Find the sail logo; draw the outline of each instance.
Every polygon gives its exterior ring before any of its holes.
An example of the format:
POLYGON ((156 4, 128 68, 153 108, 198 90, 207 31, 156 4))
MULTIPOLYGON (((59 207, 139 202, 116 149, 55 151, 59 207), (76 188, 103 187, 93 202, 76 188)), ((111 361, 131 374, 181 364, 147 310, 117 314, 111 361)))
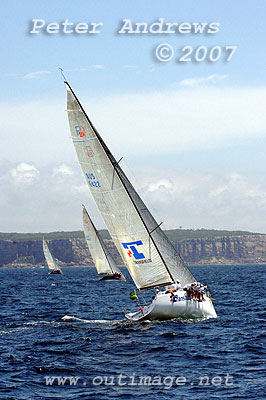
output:
POLYGON ((78 125, 74 127, 76 128, 75 129, 77 134, 80 138, 85 137, 85 128, 81 127, 83 126, 78 125))
POLYGON ((185 301, 188 300, 184 297, 186 296, 182 296, 180 297, 176 295, 171 295, 170 298, 170 302, 174 303, 176 302, 185 301))
POLYGON ((85 146, 86 148, 85 153, 86 151, 87 156, 91 158, 92 157, 94 157, 94 153, 90 146, 85 146))
POLYGON ((145 259, 145 257, 143 253, 138 252, 138 251, 136 247, 137 246, 143 245, 143 243, 140 239, 139 241, 130 242, 126 243, 122 243, 123 247, 126 249, 128 249, 128 251, 127 253, 130 258, 133 256, 136 260, 145 259))

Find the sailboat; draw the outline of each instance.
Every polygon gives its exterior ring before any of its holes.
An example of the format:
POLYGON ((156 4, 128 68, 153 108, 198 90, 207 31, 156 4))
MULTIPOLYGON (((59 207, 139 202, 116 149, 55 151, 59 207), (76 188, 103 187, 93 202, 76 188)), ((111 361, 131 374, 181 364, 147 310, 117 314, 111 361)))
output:
POLYGON ((61 274, 62 272, 61 270, 56 263, 51 253, 47 243, 43 237, 43 250, 45 258, 46 261, 48 266, 49 272, 49 274, 61 274))
POLYGON ((116 246, 136 286, 139 291, 157 288, 153 301, 149 306, 141 308, 135 312, 125 314, 126 318, 135 321, 156 319, 157 320, 165 320, 179 317, 184 318, 217 318, 210 295, 204 294, 204 301, 199 301, 195 298, 190 297, 185 290, 180 289, 175 292, 171 289, 171 285, 176 285, 179 280, 182 289, 196 280, 174 247, 160 227, 138 194, 120 166, 121 159, 117 161, 87 115, 69 83, 65 80, 67 95, 67 110, 71 135, 80 165, 92 195, 108 229, 112 239, 116 246), (164 290, 158 290, 161 286, 164 290))
POLYGON ((83 220, 83 225, 86 242, 92 257, 96 268, 99 275, 103 275, 102 280, 120 280, 125 281, 126 279, 116 264, 110 252, 107 248, 103 240, 98 231, 95 227, 84 205, 83 208, 83 212, 82 216, 83 220))

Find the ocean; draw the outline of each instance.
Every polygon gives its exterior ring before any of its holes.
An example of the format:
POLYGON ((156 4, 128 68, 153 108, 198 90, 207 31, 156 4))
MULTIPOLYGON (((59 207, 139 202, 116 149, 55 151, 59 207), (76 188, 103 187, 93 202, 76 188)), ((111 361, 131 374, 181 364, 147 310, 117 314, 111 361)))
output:
MULTIPOLYGON (((30 268, 0 268, 1 317, 0 322, 0 376, 0 400, 66 399, 113 400, 142 399, 148 400, 171 399, 175 400, 228 399, 265 399, 265 364, 264 351, 265 331, 263 325, 265 318, 265 265, 218 266, 192 266, 191 270, 200 282, 207 283, 212 295, 218 318, 198 322, 177 320, 162 322, 151 322, 133 323, 125 319, 123 309, 134 311, 138 307, 128 296, 135 286, 125 270, 127 282, 113 282, 99 281, 94 268, 65 267, 62 275, 48 275, 48 269, 30 268)), ((149 303, 153 292, 149 291, 144 294, 149 303)))

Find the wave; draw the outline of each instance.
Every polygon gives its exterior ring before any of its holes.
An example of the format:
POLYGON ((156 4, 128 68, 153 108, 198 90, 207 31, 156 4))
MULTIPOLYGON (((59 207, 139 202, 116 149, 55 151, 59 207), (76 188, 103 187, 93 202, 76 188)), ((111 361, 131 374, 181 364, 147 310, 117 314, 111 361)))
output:
POLYGON ((96 320, 90 320, 78 318, 73 316, 66 315, 62 317, 63 322, 64 321, 75 321, 87 323, 99 323, 103 324, 112 323, 116 323, 124 321, 125 320, 100 320, 94 319, 96 320))

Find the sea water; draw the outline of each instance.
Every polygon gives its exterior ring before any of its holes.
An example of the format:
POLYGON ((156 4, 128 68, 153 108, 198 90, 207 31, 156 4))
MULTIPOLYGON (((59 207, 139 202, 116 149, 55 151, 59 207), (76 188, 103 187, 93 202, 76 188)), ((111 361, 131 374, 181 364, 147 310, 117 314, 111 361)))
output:
MULTIPOLYGON (((152 399, 196 400, 207 399, 265 399, 264 332, 263 327, 265 303, 263 287, 265 278, 263 265, 251 266, 247 265, 231 266, 221 265, 216 266, 195 266, 190 268, 200 282, 207 283, 212 295, 218 318, 198 322, 177 320, 162 322, 132 322, 125 319, 124 312, 138 310, 137 304, 131 300, 129 295, 135 286, 125 270, 128 282, 112 281, 99 281, 94 268, 63 268, 63 275, 48 275, 47 269, 29 268, 0 268, 0 292, 1 300, 0 315, 0 375, 0 400, 83 399, 95 400, 114 399, 152 399)), ((143 293, 149 304, 153 294, 151 290, 143 293)))

